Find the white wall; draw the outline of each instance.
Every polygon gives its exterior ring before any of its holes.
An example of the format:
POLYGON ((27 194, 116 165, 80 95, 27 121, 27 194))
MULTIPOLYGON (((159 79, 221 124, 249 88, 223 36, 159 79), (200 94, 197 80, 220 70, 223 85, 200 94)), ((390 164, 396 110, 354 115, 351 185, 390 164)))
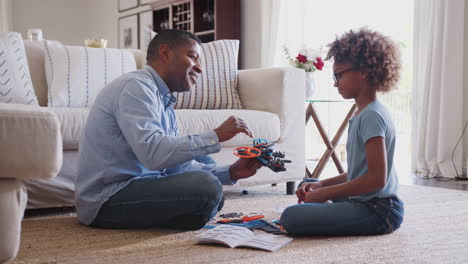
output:
POLYGON ((91 38, 103 38, 108 40, 108 47, 113 48, 117 48, 118 44, 117 22, 118 20, 118 0, 58 0, 14 0, 12 6, 13 31, 19 32, 26 38, 27 30, 31 28, 41 28, 45 39, 59 40, 61 42, 68 45, 84 45, 84 40, 91 38))
POLYGON ((108 48, 118 48, 118 28, 117 24, 118 18, 118 0, 96 0, 91 2, 91 6, 90 11, 91 19, 90 23, 91 25, 90 32, 91 38, 102 38, 108 40, 108 48))
POLYGON ((84 39, 91 37, 90 32, 92 27, 91 20, 91 15, 89 10, 92 0, 43 0, 39 1, 31 0, 13 0, 13 30, 21 33, 25 39, 27 36, 27 30, 31 28, 41 28, 43 31, 43 37, 46 39, 60 40, 62 43, 70 45, 84 45, 84 39))
POLYGON ((107 48, 118 48, 118 19, 121 17, 136 14, 150 9, 150 5, 145 5, 134 9, 119 13, 118 8, 118 0, 0 0, 0 8, 2 1, 13 1, 12 7, 13 26, 11 30, 19 32, 26 38, 28 28, 42 28, 44 38, 56 40, 68 45, 84 45, 84 40, 91 38, 103 38, 108 40, 107 48))

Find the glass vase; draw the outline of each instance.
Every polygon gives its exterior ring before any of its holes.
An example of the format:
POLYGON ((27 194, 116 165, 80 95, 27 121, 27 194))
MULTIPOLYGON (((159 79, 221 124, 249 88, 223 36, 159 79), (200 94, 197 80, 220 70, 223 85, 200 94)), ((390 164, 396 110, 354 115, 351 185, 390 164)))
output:
POLYGON ((316 92, 317 86, 316 87, 315 77, 315 73, 313 72, 306 72, 306 99, 309 100, 313 99, 313 97, 316 92))

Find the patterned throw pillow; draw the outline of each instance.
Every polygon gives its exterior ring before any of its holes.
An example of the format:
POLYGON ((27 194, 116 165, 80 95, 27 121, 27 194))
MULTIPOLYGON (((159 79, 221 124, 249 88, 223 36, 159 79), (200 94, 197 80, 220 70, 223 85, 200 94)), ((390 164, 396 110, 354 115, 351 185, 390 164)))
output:
POLYGON ((39 105, 32 84, 28 63, 22 38, 20 33, 14 32, 6 32, 4 33, 0 33, 0 102, 7 103, 27 104, 32 105, 39 105))
POLYGON ((242 108, 239 96, 237 90, 237 75, 239 40, 218 40, 212 42, 201 44, 201 50, 202 50, 200 59, 203 71, 199 77, 196 85, 190 92, 180 93, 177 94, 177 102, 175 106, 176 109, 240 109, 242 108))
POLYGON ((114 49, 92 48, 73 46, 65 46, 60 43, 52 41, 45 41, 45 61, 46 77, 48 85, 48 105, 58 107, 91 107, 99 91, 116 78, 125 73, 136 70, 136 64, 135 59, 131 52, 123 49, 114 49))

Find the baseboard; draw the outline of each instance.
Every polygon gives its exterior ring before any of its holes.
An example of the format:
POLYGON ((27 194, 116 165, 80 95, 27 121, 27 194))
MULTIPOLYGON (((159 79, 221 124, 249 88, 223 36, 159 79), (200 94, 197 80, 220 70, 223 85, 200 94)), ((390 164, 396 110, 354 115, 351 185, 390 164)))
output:
MULTIPOLYGON (((468 169, 467 167, 463 167, 462 170, 462 174, 454 178, 457 180, 468 180, 468 169)), ((466 164, 468 167, 468 160, 467 158, 467 164, 466 164)))
POLYGON ((468 181, 468 175, 465 173, 457 177, 454 178, 457 180, 464 180, 468 181))

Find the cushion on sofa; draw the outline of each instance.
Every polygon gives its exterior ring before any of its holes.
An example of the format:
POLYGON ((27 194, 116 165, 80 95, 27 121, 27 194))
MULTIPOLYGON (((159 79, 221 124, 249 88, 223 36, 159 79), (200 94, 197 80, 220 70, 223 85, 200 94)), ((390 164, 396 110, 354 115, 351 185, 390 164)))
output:
MULTIPOLYGON (((188 110, 180 109, 176 111, 179 128, 179 134, 183 135, 200 133, 215 129, 228 118, 233 115, 242 118, 246 123, 255 137, 261 135, 261 137, 266 139, 270 142, 279 140, 280 136, 280 122, 279 117, 275 114, 267 112, 252 110, 188 110)), ((221 143, 221 147, 249 146, 252 144, 252 140, 253 139, 242 133, 237 135, 233 138, 225 142, 221 143)))
MULTIPOLYGON (((254 136, 259 135, 271 142, 279 140, 280 134, 280 124, 279 117, 275 114, 268 112, 249 110, 194 110, 178 109, 176 112, 179 128, 179 134, 183 135, 200 133, 215 129, 230 116, 234 115, 243 119, 251 129, 254 136)), ((63 145, 63 149, 70 150, 78 149, 80 137, 89 113, 89 108, 48 107, 55 113, 60 121, 63 145)), ((252 144, 252 139, 244 134, 238 134, 233 138, 220 144, 224 147, 230 147, 247 145, 248 146, 252 144)))
POLYGON ((202 44, 201 47, 200 61, 202 66, 202 74, 198 77, 196 85, 190 92, 178 93, 177 98, 176 109, 242 109, 241 102, 238 95, 237 88, 237 75, 239 40, 218 40, 211 42, 202 44))
POLYGON ((73 46, 65 46, 57 42, 45 41, 45 69, 49 92, 48 103, 49 106, 63 107, 91 107, 97 95, 102 88, 117 77, 125 73, 136 70, 135 58, 131 52, 121 49, 110 49, 92 48, 73 46))
POLYGON ((83 129, 87 118, 89 113, 89 108, 79 108, 57 107, 47 107, 56 114, 59 120, 63 144, 63 149, 68 150, 78 149, 79 142, 81 135, 83 129))
POLYGON ((43 41, 31 40, 24 40, 24 44, 29 67, 34 89, 40 106, 47 106, 48 90, 46 77, 45 70, 45 65, 44 61, 45 55, 45 47, 43 41))
POLYGON ((27 104, 32 105, 38 105, 38 103, 32 83, 28 63, 22 38, 20 33, 14 32, 6 32, 4 33, 0 33, 0 102, 7 103, 27 104))
POLYGON ((136 49, 127 49, 127 51, 131 52, 134 57, 136 64, 137 69, 143 69, 146 64, 146 51, 144 51, 136 49))

